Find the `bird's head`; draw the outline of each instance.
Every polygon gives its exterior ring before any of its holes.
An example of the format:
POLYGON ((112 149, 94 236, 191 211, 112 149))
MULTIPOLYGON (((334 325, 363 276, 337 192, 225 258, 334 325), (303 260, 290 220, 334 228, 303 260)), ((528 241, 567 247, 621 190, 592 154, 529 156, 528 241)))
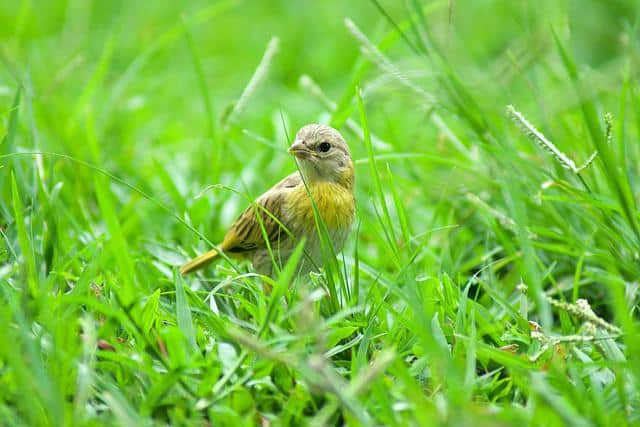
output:
POLYGON ((339 132, 330 126, 315 124, 309 124, 299 130, 293 143, 288 151, 296 157, 297 162, 304 177, 308 182, 323 181, 335 182, 349 187, 353 187, 353 164, 348 146, 339 132))

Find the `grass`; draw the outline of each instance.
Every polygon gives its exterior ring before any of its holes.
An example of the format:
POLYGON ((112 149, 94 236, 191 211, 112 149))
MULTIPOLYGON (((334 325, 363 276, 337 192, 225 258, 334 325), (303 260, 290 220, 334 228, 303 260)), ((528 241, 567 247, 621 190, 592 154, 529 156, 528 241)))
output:
POLYGON ((640 89, 638 83, 640 8, 633 2, 521 2, 495 1, 485 3, 429 2, 248 2, 130 4, 78 2, 8 2, 0 7, 0 339, 0 425, 640 425, 639 256, 640 89), (356 159, 357 220, 346 247, 320 276, 294 281, 294 263, 283 265, 274 280, 258 278, 247 265, 224 260, 194 276, 179 277, 176 266, 212 246, 247 203, 296 167, 286 150, 291 134, 308 122, 326 122, 342 130, 356 159))

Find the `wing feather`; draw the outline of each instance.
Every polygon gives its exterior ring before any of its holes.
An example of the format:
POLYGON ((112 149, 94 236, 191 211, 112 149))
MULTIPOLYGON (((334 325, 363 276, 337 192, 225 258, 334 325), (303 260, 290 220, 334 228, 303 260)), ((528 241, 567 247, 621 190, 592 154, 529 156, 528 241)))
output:
POLYGON ((296 187, 303 183, 298 171, 285 178, 261 196, 241 214, 231 227, 220 246, 223 251, 235 253, 251 252, 266 247, 265 241, 260 224, 260 219, 270 243, 281 242, 288 235, 279 223, 285 224, 286 216, 283 210, 287 194, 296 187))

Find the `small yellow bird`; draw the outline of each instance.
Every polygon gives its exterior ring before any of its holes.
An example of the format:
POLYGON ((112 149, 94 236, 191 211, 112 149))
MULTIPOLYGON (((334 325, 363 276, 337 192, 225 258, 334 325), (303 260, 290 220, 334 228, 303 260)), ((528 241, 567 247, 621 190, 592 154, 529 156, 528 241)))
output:
POLYGON ((220 256, 219 250, 232 257, 250 259, 257 273, 274 276, 274 265, 261 228, 261 221, 276 263, 284 265, 302 237, 306 238, 305 251, 307 258, 300 261, 299 272, 307 272, 322 265, 324 258, 314 216, 312 200, 310 194, 327 229, 336 253, 342 249, 355 216, 354 182, 355 178, 353 164, 348 146, 338 131, 326 125, 310 124, 301 128, 288 151, 296 157, 300 172, 292 173, 262 195, 237 218, 216 250, 211 250, 184 264, 179 271, 184 275, 205 266, 220 256))

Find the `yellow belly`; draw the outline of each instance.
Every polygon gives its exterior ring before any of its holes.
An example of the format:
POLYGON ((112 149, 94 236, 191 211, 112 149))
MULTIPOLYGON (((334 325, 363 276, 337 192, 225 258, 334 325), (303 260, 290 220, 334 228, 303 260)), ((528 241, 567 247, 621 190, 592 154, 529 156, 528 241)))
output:
MULTIPOLYGON (((343 186, 335 183, 327 182, 317 182, 310 186, 310 191, 318 211, 323 221, 329 230, 337 230, 348 229, 352 224, 355 214, 355 201, 352 192, 343 186)), ((291 193, 287 199, 287 203, 288 207, 287 212, 291 213, 291 222, 297 227, 301 227, 309 230, 315 228, 315 222, 312 201, 304 185, 298 185, 291 193)))

